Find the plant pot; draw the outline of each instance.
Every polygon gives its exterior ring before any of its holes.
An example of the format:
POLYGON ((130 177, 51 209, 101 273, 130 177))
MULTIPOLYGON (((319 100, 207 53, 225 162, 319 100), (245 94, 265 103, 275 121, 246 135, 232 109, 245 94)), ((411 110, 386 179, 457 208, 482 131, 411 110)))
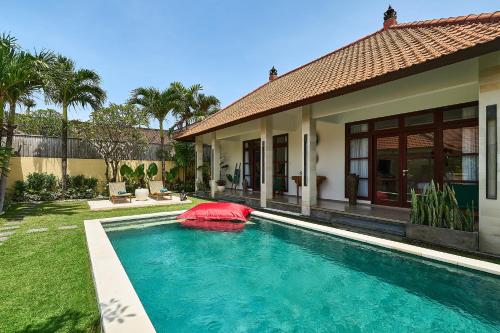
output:
POLYGON ((225 188, 225 186, 223 186, 217 185, 217 191, 220 192, 224 192, 225 188))
POLYGON ((406 237, 415 240, 456 249, 470 251, 477 251, 479 242, 478 239, 479 237, 478 232, 472 232, 462 231, 417 224, 408 223, 406 226, 406 237))
POLYGON ((356 176, 358 175, 350 173, 346 178, 347 189, 347 193, 349 201, 349 206, 355 206, 357 203, 357 196, 359 181, 359 176, 356 176))
POLYGON ((137 190, 136 188, 134 195, 135 193, 135 200, 138 201, 144 201, 148 200, 149 190, 144 188, 138 188, 137 190))

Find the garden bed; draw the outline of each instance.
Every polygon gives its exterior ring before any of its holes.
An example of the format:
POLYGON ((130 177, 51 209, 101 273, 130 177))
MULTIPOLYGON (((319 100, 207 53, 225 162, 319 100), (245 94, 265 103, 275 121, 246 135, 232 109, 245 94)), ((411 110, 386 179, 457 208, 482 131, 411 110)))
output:
POLYGON ((406 237, 410 239, 421 241, 427 243, 448 247, 460 250, 473 251, 478 251, 478 232, 472 232, 456 230, 451 229, 434 227, 426 225, 414 224, 410 223, 406 225, 406 237))

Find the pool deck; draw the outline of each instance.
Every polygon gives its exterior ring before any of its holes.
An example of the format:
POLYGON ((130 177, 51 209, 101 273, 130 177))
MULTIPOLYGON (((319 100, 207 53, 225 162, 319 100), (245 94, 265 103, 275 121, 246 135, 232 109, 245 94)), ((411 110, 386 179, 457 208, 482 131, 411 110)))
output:
POLYGON ((126 201, 118 203, 113 203, 109 200, 89 200, 88 204, 91 211, 112 210, 116 209, 129 208, 149 207, 154 206, 166 206, 180 204, 184 204, 191 203, 191 200, 180 201, 180 198, 176 196, 172 196, 172 199, 154 200, 156 199, 149 198, 146 200, 137 200, 134 198, 132 198, 131 202, 126 201))

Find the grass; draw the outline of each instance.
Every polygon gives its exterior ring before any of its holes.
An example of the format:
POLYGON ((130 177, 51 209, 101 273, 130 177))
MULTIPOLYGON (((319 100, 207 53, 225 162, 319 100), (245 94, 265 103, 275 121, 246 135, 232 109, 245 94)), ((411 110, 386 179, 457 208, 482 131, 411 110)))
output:
MULTIPOLYGON (((186 209, 202 201, 197 199, 190 198, 194 203, 181 205, 123 209, 112 211, 91 212, 85 201, 41 203, 28 213, 19 229, 5 242, 0 247, 0 332, 100 332, 99 316, 86 245, 83 224, 83 220, 90 219, 150 213, 186 209), (48 232, 26 234, 28 228, 49 228, 48 232), (77 225, 78 229, 58 230, 57 228, 66 225, 77 225)), ((0 227, 28 206, 24 204, 18 204, 11 207, 0 219, 0 227)))

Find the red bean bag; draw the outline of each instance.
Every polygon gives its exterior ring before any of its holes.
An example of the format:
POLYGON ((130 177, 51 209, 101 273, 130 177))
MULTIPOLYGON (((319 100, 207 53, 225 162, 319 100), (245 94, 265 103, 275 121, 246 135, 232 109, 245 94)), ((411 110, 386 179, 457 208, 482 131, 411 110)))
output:
POLYGON ((245 227, 245 223, 239 222, 224 221, 202 220, 185 220, 181 222, 181 225, 188 228, 199 229, 218 231, 241 231, 245 227))
POLYGON ((248 215, 254 210, 243 205, 233 203, 221 202, 211 202, 209 203, 202 203, 190 209, 177 217, 180 219, 195 220, 206 220, 229 221, 239 221, 246 222, 248 215))

